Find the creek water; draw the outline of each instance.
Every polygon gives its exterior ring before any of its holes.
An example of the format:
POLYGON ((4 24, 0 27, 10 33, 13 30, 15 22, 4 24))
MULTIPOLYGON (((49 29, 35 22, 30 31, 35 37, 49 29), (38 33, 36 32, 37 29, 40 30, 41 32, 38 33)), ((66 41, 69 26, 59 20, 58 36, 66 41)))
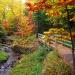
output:
POLYGON ((2 63, 0 63, 0 75, 9 75, 9 71, 10 71, 15 61, 15 59, 13 55, 13 51, 11 47, 7 45, 3 45, 0 49, 1 50, 3 50, 7 52, 9 56, 6 62, 2 63))

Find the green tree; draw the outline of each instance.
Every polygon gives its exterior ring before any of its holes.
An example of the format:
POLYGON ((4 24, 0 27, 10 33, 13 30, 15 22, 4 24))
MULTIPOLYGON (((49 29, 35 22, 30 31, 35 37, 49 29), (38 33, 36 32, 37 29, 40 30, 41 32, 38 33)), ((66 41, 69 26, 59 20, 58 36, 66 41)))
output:
POLYGON ((41 11, 35 12, 33 14, 33 20, 38 27, 38 31, 39 33, 43 33, 43 31, 48 30, 51 25, 49 17, 47 16, 45 11, 39 10, 41 11))

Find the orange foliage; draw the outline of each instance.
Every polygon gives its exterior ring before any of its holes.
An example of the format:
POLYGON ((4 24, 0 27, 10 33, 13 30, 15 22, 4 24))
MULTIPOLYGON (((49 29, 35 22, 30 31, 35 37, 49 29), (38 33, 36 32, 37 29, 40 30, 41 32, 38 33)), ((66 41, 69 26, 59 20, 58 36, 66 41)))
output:
MULTIPOLYGON (((45 10, 50 9, 52 9, 53 5, 51 4, 46 3, 47 0, 40 0, 39 2, 35 3, 28 3, 30 2, 26 3, 26 4, 29 10, 32 11, 37 11, 41 9, 45 10)), ((75 0, 57 0, 59 1, 55 4, 58 6, 70 5, 74 5, 75 4, 75 0)), ((55 12, 54 11, 53 16, 57 16, 60 15, 59 12, 55 12)))
POLYGON ((60 14, 60 12, 59 11, 55 11, 51 14, 54 16, 59 16, 60 14))
POLYGON ((66 40, 70 40, 72 39, 68 36, 64 36, 63 39, 66 40))
POLYGON ((37 11, 41 9, 46 9, 44 8, 48 9, 52 7, 52 5, 46 4, 46 1, 48 0, 41 0, 38 2, 33 4, 28 2, 28 3, 25 4, 27 5, 29 10, 32 11, 37 11))
POLYGON ((18 20, 16 21, 18 21, 16 25, 17 29, 17 32, 13 33, 16 35, 25 36, 27 36, 31 34, 35 31, 35 25, 32 20, 31 14, 29 14, 29 16, 20 15, 18 18, 18 20), (19 17, 20 17, 22 18, 20 19, 19 17))
POLYGON ((9 29, 9 24, 8 20, 4 19, 3 22, 3 26, 6 30, 9 29))
POLYGON ((75 37, 75 32, 72 32, 72 35, 74 39, 75 37))
MULTIPOLYGON (((40 0, 39 2, 35 3, 34 4, 29 2, 27 3, 26 4, 29 10, 29 11, 33 11, 34 12, 38 11, 42 9, 42 10, 46 10, 46 11, 51 9, 52 10, 53 5, 51 4, 46 3, 47 0, 40 0)), ((53 13, 49 13, 48 15, 53 16, 59 16, 60 14, 60 12, 59 11, 55 11, 54 9, 53 13)))
POLYGON ((74 5, 75 4, 75 0, 59 0, 58 5, 62 6, 67 5, 74 5))

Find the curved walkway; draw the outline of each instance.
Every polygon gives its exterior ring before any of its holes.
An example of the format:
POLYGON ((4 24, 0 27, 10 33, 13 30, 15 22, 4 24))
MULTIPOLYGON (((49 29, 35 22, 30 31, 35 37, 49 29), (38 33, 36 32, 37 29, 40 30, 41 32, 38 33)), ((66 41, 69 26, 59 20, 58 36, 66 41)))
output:
POLYGON ((59 54, 65 62, 69 64, 71 67, 73 64, 72 51, 72 49, 64 46, 61 44, 59 44, 54 42, 50 44, 49 45, 53 47, 57 50, 59 54))

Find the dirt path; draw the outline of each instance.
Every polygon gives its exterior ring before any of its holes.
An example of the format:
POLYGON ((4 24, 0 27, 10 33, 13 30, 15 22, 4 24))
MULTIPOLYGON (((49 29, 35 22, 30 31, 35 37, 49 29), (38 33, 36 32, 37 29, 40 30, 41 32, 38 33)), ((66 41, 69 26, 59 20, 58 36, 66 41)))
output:
POLYGON ((71 48, 66 47, 61 44, 53 43, 49 45, 53 47, 58 51, 58 52, 65 62, 67 62, 71 67, 73 63, 72 52, 71 48))
MULTIPOLYGON (((49 44, 45 43, 49 46, 51 46, 56 50, 57 50, 60 56, 60 58, 61 56, 63 60, 73 68, 73 62, 72 53, 72 49, 62 45, 63 44, 56 43, 52 41, 50 44, 48 43, 49 44)), ((39 41, 44 43, 43 40, 39 39, 39 41)))

